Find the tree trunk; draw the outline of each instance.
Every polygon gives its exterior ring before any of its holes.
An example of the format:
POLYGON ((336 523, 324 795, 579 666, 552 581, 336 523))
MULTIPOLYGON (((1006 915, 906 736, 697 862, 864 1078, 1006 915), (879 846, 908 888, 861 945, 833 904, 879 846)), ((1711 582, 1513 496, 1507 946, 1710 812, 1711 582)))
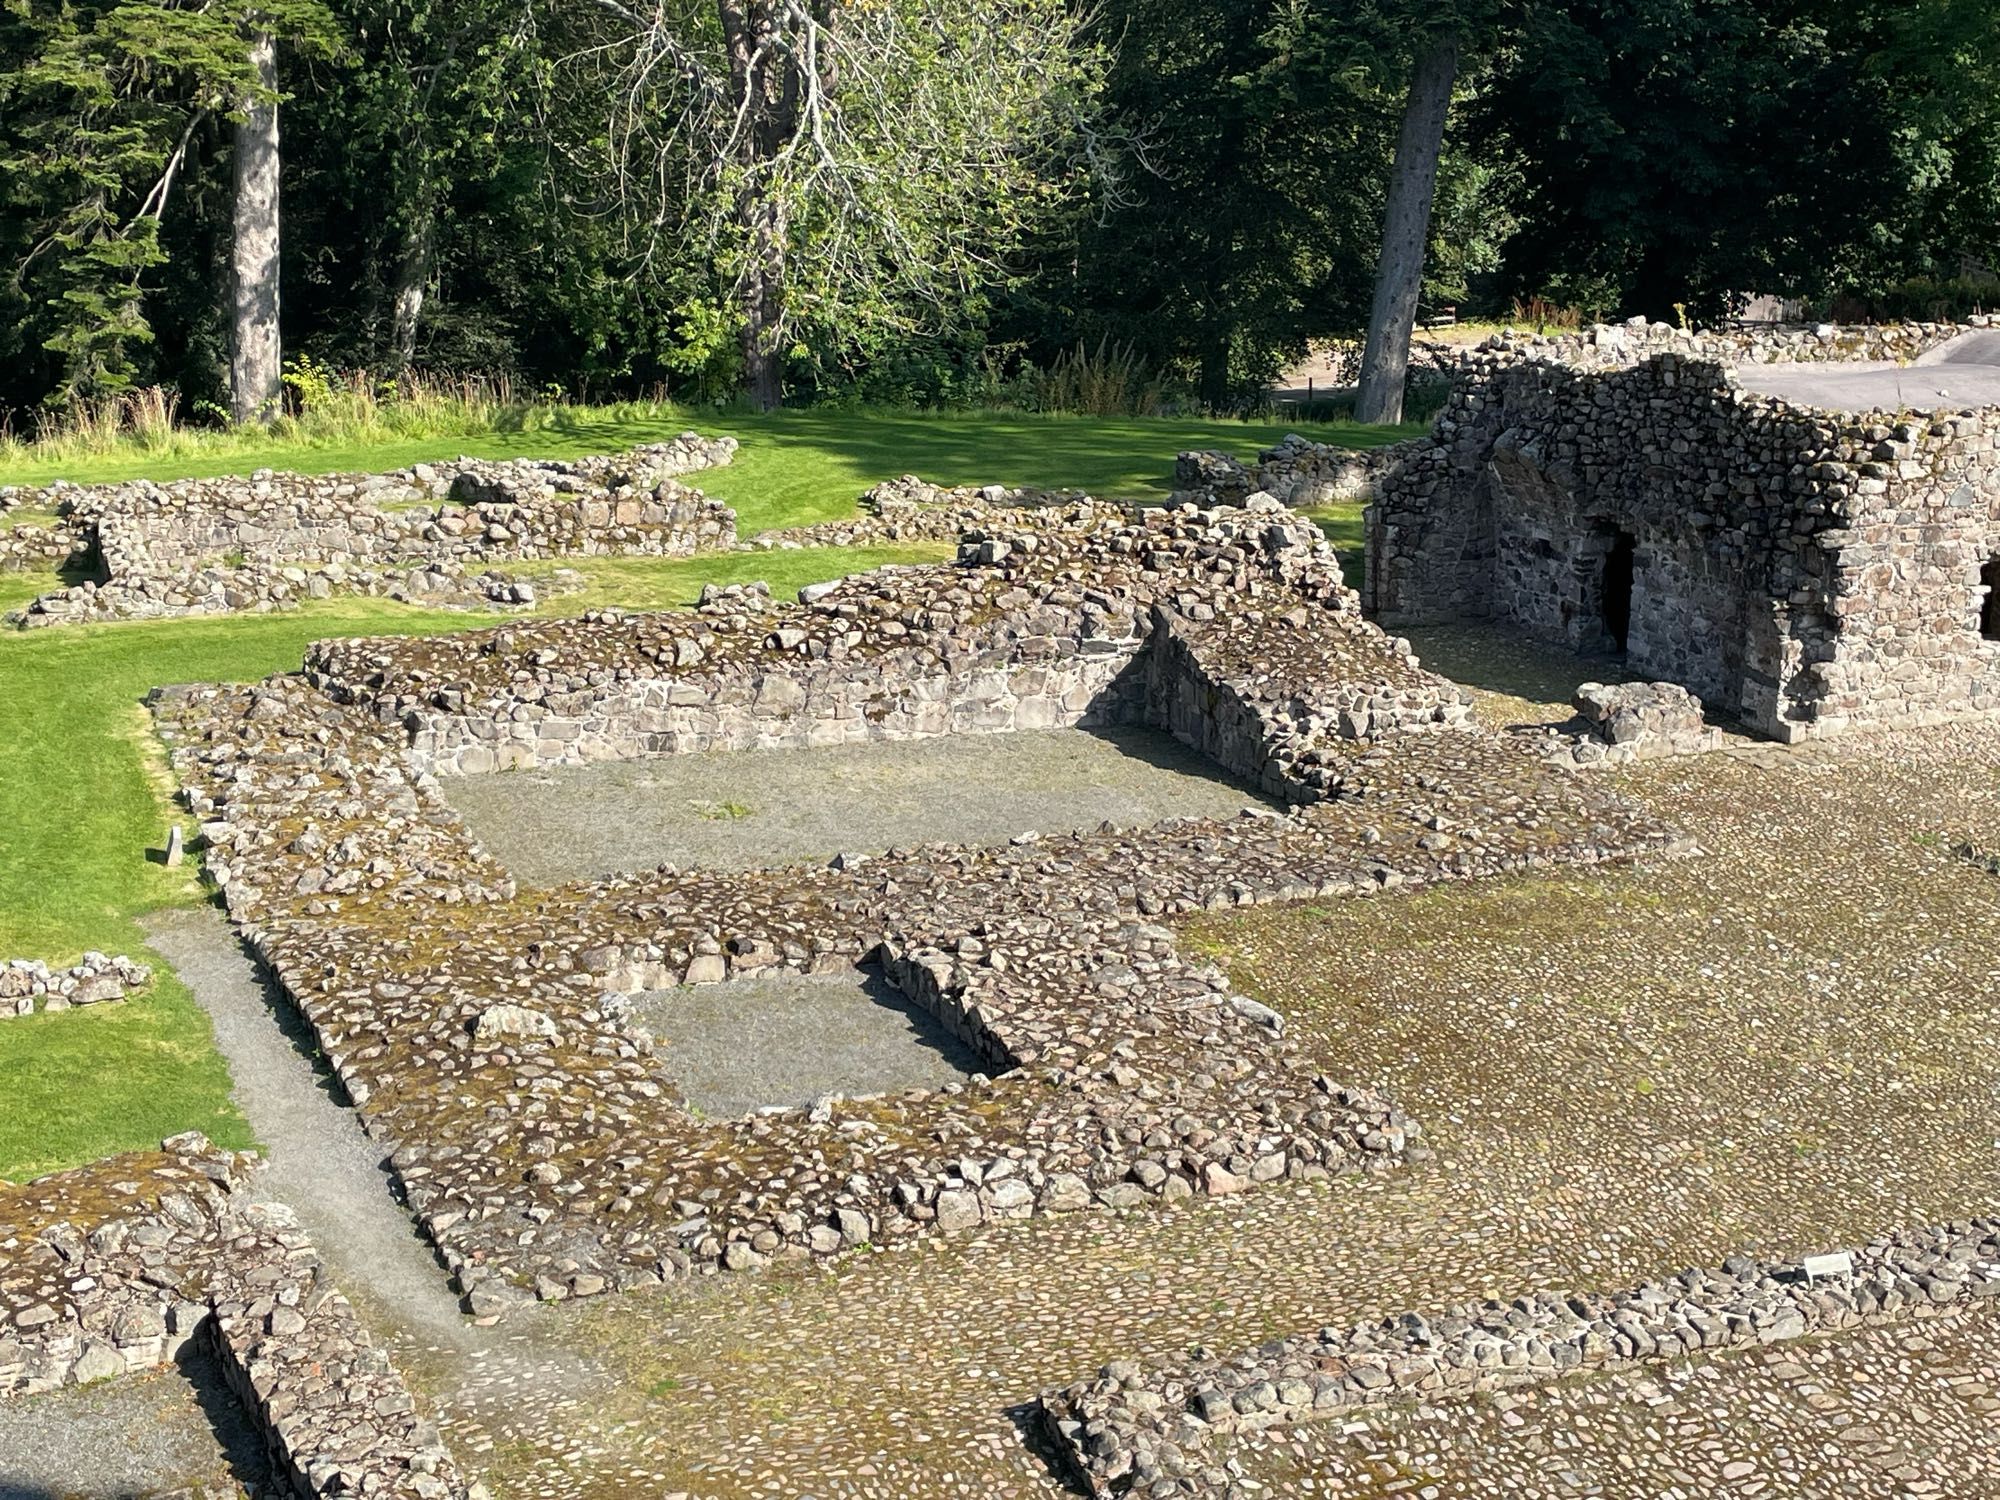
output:
POLYGON ((417 210, 417 222, 405 231, 403 250, 398 263, 392 308, 391 351, 393 368, 399 373, 408 369, 414 360, 418 330, 431 268, 432 226, 427 203, 417 210))
POLYGON ((1414 69, 1387 197, 1380 261, 1355 406, 1355 419, 1365 423, 1401 422, 1410 347, 1422 281, 1430 220, 1447 115, 1458 66, 1460 43, 1454 35, 1420 56, 1414 69))
POLYGON ((787 263, 786 221, 768 183, 769 169, 791 136, 796 122, 800 81, 789 49, 773 45, 779 29, 778 14, 768 0, 718 0, 718 16, 730 65, 733 100, 748 122, 741 131, 735 161, 744 179, 734 206, 745 262, 735 290, 743 322, 740 333, 746 393, 757 409, 770 412, 782 404, 782 362, 787 263))
MULTIPOLYGON (((245 102, 244 119, 235 129, 231 389, 232 415, 237 422, 268 422, 276 412, 281 389, 282 359, 279 326, 279 127, 276 101, 252 101, 245 102)), ((276 92, 275 42, 265 33, 250 41, 250 57, 263 89, 276 92)))
POLYGON ((1230 404, 1230 344, 1228 332, 1224 329, 1215 332, 1203 342, 1198 380, 1201 399, 1211 414, 1220 415, 1230 404))
POLYGON ((784 260, 783 227, 771 202, 750 196, 739 210, 751 258, 738 290, 742 321, 740 336, 746 393, 758 411, 778 410, 782 403, 781 301, 783 294, 784 260))

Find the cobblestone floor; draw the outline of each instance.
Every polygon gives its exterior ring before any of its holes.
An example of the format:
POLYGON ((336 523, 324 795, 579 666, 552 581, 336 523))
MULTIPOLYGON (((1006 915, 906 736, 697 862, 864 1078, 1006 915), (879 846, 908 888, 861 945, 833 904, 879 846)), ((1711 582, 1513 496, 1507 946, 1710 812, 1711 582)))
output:
MULTIPOLYGON (((503 1495, 1018 1496, 1060 1492, 1016 1428, 1031 1395, 1115 1357, 1163 1358, 1199 1341, 1228 1350, 1286 1331, 1547 1286, 1619 1285, 1747 1248, 1777 1255, 1861 1240, 1890 1225, 1950 1218, 2000 1202, 2000 1154, 1994 1123, 2000 880, 1950 854, 1954 841, 2000 834, 2000 749, 1985 730, 1947 729, 1845 750, 1751 748, 1626 772, 1622 784, 1695 834, 1704 858, 1203 920, 1189 935, 1225 959, 1247 991, 1285 1011, 1337 1077, 1381 1088, 1425 1121, 1440 1159, 1399 1176, 1269 1191, 1116 1222, 1092 1216, 1000 1229, 970 1240, 852 1259, 830 1274, 744 1278, 565 1311, 558 1338, 626 1372, 621 1402, 575 1456, 533 1442, 493 1448, 492 1478, 503 1495)), ((1779 1374, 1691 1396, 1717 1453, 1761 1431, 1779 1374)), ((1573 664, 1545 664, 1482 709, 1498 721, 1547 722, 1573 664)), ((1799 1493, 1842 1493, 1840 1450, 1799 1437, 1799 1493)), ((1574 1494, 1674 1494, 1644 1473, 1574 1494)))
POLYGON ((2000 1313, 1982 1308, 1944 1322, 1879 1329, 1767 1351, 1692 1360, 1444 1405, 1378 1412, 1343 1423, 1313 1424, 1246 1437, 1220 1450, 1273 1495, 1337 1496, 1343 1499, 1584 1500, 1588 1497, 1694 1500, 1712 1496, 1798 1500, 1986 1500, 2000 1491, 2000 1313))

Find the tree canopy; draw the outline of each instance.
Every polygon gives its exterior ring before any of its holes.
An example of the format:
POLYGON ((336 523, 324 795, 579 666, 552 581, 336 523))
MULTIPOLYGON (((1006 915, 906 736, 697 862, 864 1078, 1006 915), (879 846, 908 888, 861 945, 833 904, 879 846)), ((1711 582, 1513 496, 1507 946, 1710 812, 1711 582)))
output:
POLYGON ((1421 301, 1504 318, 1520 303, 1590 316, 1719 317, 1753 293, 1800 300, 1817 315, 1926 314, 1981 304, 2000 256, 2000 8, 1981 0, 1191 0, 264 0, 0 0, 0 408, 18 413, 147 382, 172 386, 187 412, 220 412, 228 394, 233 130, 249 106, 284 100, 282 318, 288 356, 390 376, 409 367, 485 373, 581 395, 664 387, 681 398, 970 400, 1078 348, 1110 350, 1183 399, 1222 410, 1249 400, 1312 338, 1357 334, 1369 320, 1399 137, 1417 58, 1452 37, 1458 54, 1421 259, 1421 301), (244 42, 255 31, 277 41, 276 88, 258 80, 244 42))

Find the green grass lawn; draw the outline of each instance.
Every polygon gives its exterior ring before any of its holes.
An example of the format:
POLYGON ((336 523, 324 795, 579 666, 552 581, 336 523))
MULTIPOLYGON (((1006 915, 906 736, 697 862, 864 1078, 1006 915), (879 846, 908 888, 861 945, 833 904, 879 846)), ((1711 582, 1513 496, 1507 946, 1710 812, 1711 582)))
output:
MULTIPOLYGON (((1035 485, 1084 489, 1109 498, 1161 498, 1169 491, 1174 455, 1186 448, 1218 448, 1247 457, 1293 430, 1284 425, 1187 418, 1088 418, 975 412, 928 414, 804 410, 717 418, 593 419, 581 412, 554 429, 396 442, 364 448, 289 444, 163 460, 138 454, 84 460, 23 462, 0 469, 0 484, 207 476, 270 467, 314 472, 382 470, 461 455, 558 457, 610 451, 669 438, 688 427, 738 436, 743 445, 733 466, 694 477, 693 483, 737 508, 744 533, 850 515, 857 494, 881 479, 912 472, 939 483, 1035 485)), ((1360 447, 1401 440, 1422 429, 1310 423, 1308 434, 1320 441, 1360 447)))
MULTIPOLYGON (((0 958, 26 956, 66 965, 87 948, 146 956, 137 918, 149 910, 203 899, 191 869, 169 871, 151 858, 175 817, 164 760, 141 705, 151 687, 170 682, 244 680, 296 667, 308 642, 332 635, 436 632, 491 625, 495 615, 421 611, 381 600, 327 600, 290 613, 0 632, 0 958)), ((1034 483, 1144 498, 1164 491, 1176 450, 1221 445, 1244 453, 1276 439, 1283 429, 1222 422, 786 413, 727 425, 745 439, 736 465, 697 481, 738 506, 746 530, 846 516, 867 484, 907 471, 944 481, 1034 483)), ((248 1128, 229 1104, 227 1068, 213 1048, 205 1016, 168 971, 150 994, 124 1005, 0 1022, 0 1177, 22 1180, 200 1127, 227 1144, 248 1144, 248 1128)), ((674 562, 637 559, 575 559, 583 590, 547 599, 539 612, 564 613, 607 602, 658 609, 691 603, 704 583, 767 579, 781 596, 805 583, 892 562, 933 560, 947 547, 732 552, 674 562)), ((680 423, 566 433, 560 443, 506 436, 364 451, 306 450, 235 455, 221 470, 269 466, 380 469, 469 449, 493 454, 601 451, 673 433, 680 423)), ((55 585, 50 574, 0 574, 0 611, 55 585)), ((142 466, 122 461, 68 470, 78 480, 130 476, 142 466)), ((1401 436, 1364 430, 1347 434, 1360 442, 1401 436)), ((42 477, 13 471, 0 482, 42 477)))

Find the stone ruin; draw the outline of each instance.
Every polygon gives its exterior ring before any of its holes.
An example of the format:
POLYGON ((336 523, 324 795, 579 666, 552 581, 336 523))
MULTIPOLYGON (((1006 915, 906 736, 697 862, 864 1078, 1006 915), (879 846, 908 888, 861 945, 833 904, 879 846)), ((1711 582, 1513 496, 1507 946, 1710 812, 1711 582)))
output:
POLYGON ((2000 340, 2000 333, 1933 325, 1752 336, 1686 335, 1654 324, 1558 340, 1495 339, 1468 355, 1455 392, 1427 440, 1399 452, 1368 512, 1365 602, 1387 627, 1491 618, 1581 653, 1620 654, 1629 673, 1685 686, 1724 718, 1785 743, 1866 726, 1912 726, 2000 711, 2000 408, 1833 413, 1747 390, 1738 370, 1777 364, 1922 358, 1954 340, 2000 340))
POLYGON ((93 951, 85 953, 79 963, 63 970, 53 970, 40 960, 18 959, 0 962, 0 1020, 121 1001, 152 983, 151 968, 123 955, 111 956, 93 951))
POLYGON ((685 556, 736 541, 734 513, 673 477, 732 461, 734 438, 706 439, 690 431, 667 443, 573 461, 464 459, 381 474, 308 475, 263 471, 244 477, 0 491, 10 510, 32 503, 55 514, 54 527, 15 526, 0 554, 0 566, 61 565, 84 578, 40 597, 9 619, 25 626, 270 609, 340 593, 386 596, 448 606, 532 603, 532 587, 489 565, 583 555, 685 556))
POLYGON ((1553 769, 1536 748, 1473 726, 1466 695, 1364 619, 1318 529, 1265 500, 1242 508, 1144 511, 1082 503, 1020 511, 965 536, 956 562, 860 574, 781 605, 754 588, 717 589, 693 612, 528 621, 441 639, 321 641, 299 675, 159 694, 154 708, 233 921, 306 1019, 473 1312, 497 1315, 523 1299, 561 1300, 1045 1213, 1136 1208, 1289 1180, 1385 1169, 1421 1149, 1420 1132, 1385 1101, 1304 1068, 1274 1017, 1155 924, 1177 913, 1266 901, 1315 899, 1672 849, 1673 835, 1609 793, 1553 769), (934 845, 820 865, 746 872, 662 869, 526 893, 471 838, 438 789, 442 777, 729 748, 783 747, 1118 722, 1162 724, 1292 809, 977 846, 934 845), (971 1049, 987 1071, 969 1081, 711 1120, 689 1111, 624 996, 784 971, 839 974, 866 962, 971 1049))
MULTIPOLYGON (((296 672, 253 685, 162 690, 152 706, 230 918, 310 1031, 473 1314, 799 1261, 1046 1214, 1131 1211, 1286 1182, 1392 1171, 1428 1155, 1422 1129, 1386 1099, 1312 1071, 1281 1023, 1159 924, 1184 913, 1273 902, 1362 898, 1398 888, 1681 852, 1675 834, 1601 784, 1563 773, 1547 745, 1479 728, 1467 694, 1366 618, 1319 531, 1269 498, 1138 512, 1068 497, 907 487, 881 496, 863 523, 962 529, 955 561, 854 575, 780 603, 759 587, 712 588, 695 611, 520 621, 446 638, 321 641, 296 672), (768 871, 655 870, 528 892, 472 838, 440 790, 444 779, 595 761, 1115 723, 1159 725, 1284 804, 1284 809, 981 846, 935 845, 768 871), (973 1051, 984 1071, 964 1081, 710 1120, 687 1107, 626 996, 787 972, 840 973, 866 962, 973 1051)), ((38 1390, 160 1365, 187 1338, 211 1339, 299 1493, 477 1497, 292 1224, 244 1191, 248 1163, 192 1139, 41 1183, 0 1206, 0 1389, 38 1390)), ((2000 1290, 2000 1239, 1982 1222, 1869 1247, 1843 1279, 1798 1287, 1794 1266, 1739 1263, 1608 1296, 1538 1297, 1284 1339, 1226 1361, 1120 1362, 1041 1401, 1050 1434, 1092 1492, 1228 1494, 1202 1449, 1215 1437, 1395 1398, 1501 1386, 1674 1350, 1763 1344, 2000 1290)), ((1580 720, 1607 762, 1712 743, 1699 698, 1668 685, 1581 689, 1580 720)))

